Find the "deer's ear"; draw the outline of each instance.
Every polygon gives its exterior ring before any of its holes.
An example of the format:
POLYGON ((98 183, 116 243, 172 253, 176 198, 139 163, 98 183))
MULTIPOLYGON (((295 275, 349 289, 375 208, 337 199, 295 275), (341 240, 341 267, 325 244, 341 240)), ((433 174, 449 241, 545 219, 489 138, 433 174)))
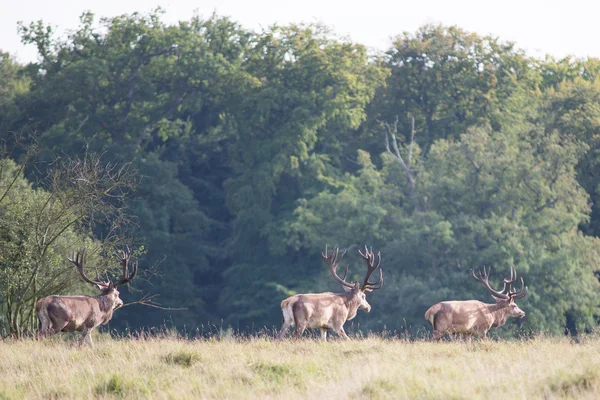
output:
POLYGON ((96 283, 96 287, 97 286, 99 290, 104 291, 111 289, 113 288, 112 282, 105 283, 103 282, 99 282, 101 283, 96 283))

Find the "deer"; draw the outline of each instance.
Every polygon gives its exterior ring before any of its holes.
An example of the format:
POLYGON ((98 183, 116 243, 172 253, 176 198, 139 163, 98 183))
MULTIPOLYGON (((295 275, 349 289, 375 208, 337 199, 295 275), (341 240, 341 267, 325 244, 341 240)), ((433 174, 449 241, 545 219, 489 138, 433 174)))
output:
POLYGON ((124 304, 117 289, 119 286, 129 283, 136 275, 138 266, 137 262, 133 262, 131 275, 129 271, 129 264, 131 257, 130 249, 120 252, 119 257, 123 269, 122 278, 116 282, 108 281, 96 281, 87 277, 84 271, 85 248, 75 253, 68 260, 75 265, 81 277, 84 281, 97 287, 101 292, 99 296, 77 295, 72 296, 56 295, 42 298, 36 303, 35 312, 38 317, 40 326, 40 334, 47 337, 62 332, 73 332, 77 331, 82 333, 80 344, 88 343, 93 348, 93 342, 90 332, 99 325, 107 324, 112 318, 114 312, 124 304))
POLYGON ((283 317, 283 325, 277 337, 278 341, 283 339, 291 326, 295 325, 295 338, 300 338, 306 329, 320 329, 321 339, 326 342, 328 330, 332 330, 345 340, 349 339, 343 328, 345 322, 352 319, 356 316, 358 309, 370 312, 371 307, 366 298, 366 293, 380 289, 383 284, 383 272, 380 267, 381 261, 381 253, 377 252, 377 262, 374 253, 365 246, 364 254, 360 249, 359 254, 367 262, 367 271, 362 286, 358 281, 350 283, 346 281, 348 266, 342 279, 337 274, 337 268, 347 249, 338 257, 340 249, 336 248, 329 253, 326 245, 322 257, 335 281, 342 285, 345 293, 336 293, 296 294, 282 301, 281 306, 283 317), (370 276, 379 269, 379 279, 375 282, 370 282, 370 276))
POLYGON ((490 329, 503 326, 510 317, 524 318, 526 313, 518 307, 515 301, 526 296, 529 288, 525 286, 522 277, 520 290, 515 290, 512 286, 517 280, 517 272, 511 267, 510 274, 510 279, 503 279, 504 285, 501 291, 493 290, 488 281, 490 269, 486 270, 485 265, 477 278, 472 268, 471 274, 475 280, 483 284, 495 300, 495 304, 488 304, 477 300, 457 301, 443 301, 432 306, 425 312, 425 319, 432 325, 433 331, 432 340, 439 340, 446 334, 462 334, 467 336, 470 341, 473 335, 487 337, 487 333, 490 329))

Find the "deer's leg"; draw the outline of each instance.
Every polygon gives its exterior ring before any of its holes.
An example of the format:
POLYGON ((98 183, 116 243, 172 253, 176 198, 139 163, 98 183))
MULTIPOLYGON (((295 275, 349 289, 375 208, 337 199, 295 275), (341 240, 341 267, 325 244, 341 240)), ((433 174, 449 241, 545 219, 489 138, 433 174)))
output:
POLYGON ((49 328, 47 330, 49 336, 51 336, 61 332, 68 324, 67 320, 54 319, 50 318, 49 328))
POLYGON ((88 345, 93 348, 93 343, 91 335, 89 329, 84 329, 82 332, 81 340, 80 345, 82 345, 87 342, 88 345))
POLYGON ((86 338, 89 332, 87 330, 83 330, 80 339, 79 345, 82 347, 86 340, 86 338))
POLYGON ((41 317, 39 315, 38 318, 38 332, 36 336, 36 340, 38 340, 45 336, 44 333, 44 332, 46 329, 45 325, 43 322, 41 317))
POLYGON ((55 334, 54 327, 56 326, 56 322, 51 319, 47 313, 40 313, 38 317, 39 319, 39 335, 42 337, 47 337, 55 334))
POLYGON ((307 327, 306 324, 298 324, 296 325, 295 334, 294 332, 295 339, 299 339, 303 334, 307 327))
POLYGON ((42 336, 47 338, 48 337, 54 336, 55 334, 60 333, 60 330, 57 330, 54 325, 50 324, 49 325, 45 327, 41 333, 42 336))
POLYGON ((345 332, 343 326, 340 326, 336 332, 339 336, 343 338, 343 339, 350 340, 350 339, 345 332))
POLYGON ((288 321, 284 321, 280 331, 277 336, 277 340, 281 340, 284 338, 288 331, 291 325, 291 322, 288 323, 288 321))
POLYGON ((40 316, 39 323, 39 328, 37 338, 40 339, 48 336, 50 327, 49 321, 45 320, 43 320, 40 316))
POLYGON ((327 341, 327 329, 325 328, 320 328, 321 338, 323 341, 327 341))
POLYGON ((277 337, 278 341, 279 340, 283 339, 294 322, 294 315, 292 310, 292 306, 287 305, 283 307, 282 308, 282 318, 283 320, 281 329, 277 337))
POLYGON ((47 324, 41 331, 42 338, 43 337, 47 337, 52 336, 58 332, 55 332, 53 327, 52 324, 47 324))
POLYGON ((293 318, 295 327, 295 331, 294 335, 296 339, 300 338, 308 326, 308 322, 310 318, 309 312, 301 301, 296 301, 291 307, 291 312, 288 312, 289 320, 293 318))

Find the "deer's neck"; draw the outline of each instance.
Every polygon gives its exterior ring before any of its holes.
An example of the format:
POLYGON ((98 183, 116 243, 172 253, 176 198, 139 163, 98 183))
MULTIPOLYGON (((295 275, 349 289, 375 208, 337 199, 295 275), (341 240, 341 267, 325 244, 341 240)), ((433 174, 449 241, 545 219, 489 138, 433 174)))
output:
POLYGON ((109 319, 112 317, 114 306, 114 302, 112 299, 105 295, 98 295, 100 296, 96 296, 96 298, 99 304, 100 311, 105 314, 107 319, 109 319))
POLYGON ((347 307, 348 311, 348 315, 347 320, 351 320, 352 319, 356 316, 358 309, 360 305, 360 300, 357 294, 350 292, 344 294, 345 298, 345 303, 347 307))
POLYGON ((497 304, 488 304, 488 308, 494 318, 494 321, 492 327, 499 327, 504 325, 510 316, 508 307, 504 304, 500 304, 496 303, 497 304))

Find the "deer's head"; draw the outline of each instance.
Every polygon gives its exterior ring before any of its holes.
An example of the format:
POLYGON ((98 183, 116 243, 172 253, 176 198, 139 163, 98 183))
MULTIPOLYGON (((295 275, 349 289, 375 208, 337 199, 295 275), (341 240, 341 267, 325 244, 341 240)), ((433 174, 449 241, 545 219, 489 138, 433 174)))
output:
POLYGON ((93 280, 87 277, 84 272, 84 265, 85 247, 75 253, 69 261, 75 265, 84 281, 94 285, 101 291, 101 296, 105 297, 112 306, 112 312, 125 304, 120 298, 120 294, 117 288, 121 285, 127 283, 133 279, 136 275, 138 266, 137 262, 132 262, 132 271, 130 275, 129 270, 129 264, 131 257, 131 253, 128 247, 126 251, 122 251, 119 255, 123 268, 122 278, 115 282, 109 281, 99 281, 93 280))
POLYGON ((348 265, 343 278, 338 277, 336 270, 339 264, 346 252, 346 249, 338 258, 339 249, 337 248, 329 253, 326 245, 325 253, 321 253, 323 258, 335 280, 340 283, 345 291, 351 294, 359 300, 359 308, 370 313, 371 307, 366 298, 366 293, 382 288, 383 282, 382 269, 380 268, 381 258, 380 251, 377 255, 377 262, 375 262, 375 254, 365 246, 365 253, 359 250, 359 254, 367 261, 367 272, 362 286, 358 281, 350 283, 345 280, 348 272, 348 265), (377 282, 369 282, 370 276, 379 268, 379 278, 377 282))
POLYGON ((524 284, 523 278, 521 278, 521 288, 517 291, 512 286, 517 280, 517 272, 512 267, 511 270, 510 279, 504 279, 503 281, 504 285, 502 291, 497 291, 492 288, 491 287, 488 281, 490 269, 486 270, 485 265, 482 271, 479 272, 479 277, 476 276, 473 270, 471 270, 473 278, 482 283, 488 290, 497 303, 506 309, 509 317, 525 318, 526 313, 518 307, 515 300, 525 297, 528 292, 528 288, 524 284))

